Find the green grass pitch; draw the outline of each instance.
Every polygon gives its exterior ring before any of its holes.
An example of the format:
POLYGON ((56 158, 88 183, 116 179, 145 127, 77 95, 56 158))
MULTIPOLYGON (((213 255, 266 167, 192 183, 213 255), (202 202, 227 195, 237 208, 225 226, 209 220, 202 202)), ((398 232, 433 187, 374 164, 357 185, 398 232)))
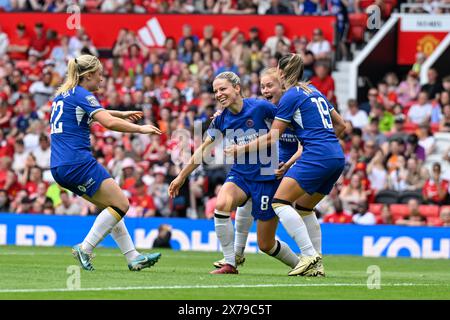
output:
POLYGON ((95 272, 80 271, 80 290, 68 290, 67 283, 74 274, 68 272, 68 267, 78 264, 72 256, 70 248, 19 247, 9 246, 0 246, 0 299, 98 299, 203 300, 220 299, 224 300, 255 299, 268 300, 347 299, 450 299, 450 264, 448 260, 424 260, 404 258, 369 258, 349 256, 324 256, 324 262, 327 278, 315 278, 293 277, 287 276, 289 268, 272 258, 263 254, 247 254, 246 264, 239 268, 240 275, 210 275, 213 261, 221 258, 220 253, 161 250, 162 258, 154 267, 137 272, 129 272, 125 260, 117 249, 97 248, 94 262, 95 272), (380 269, 380 289, 368 289, 370 270, 369 265, 380 269))

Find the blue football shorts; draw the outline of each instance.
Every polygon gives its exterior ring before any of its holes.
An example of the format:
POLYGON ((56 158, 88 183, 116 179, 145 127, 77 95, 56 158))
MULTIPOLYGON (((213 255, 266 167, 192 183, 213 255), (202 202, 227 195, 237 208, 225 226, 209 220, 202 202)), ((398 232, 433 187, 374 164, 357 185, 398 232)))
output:
POLYGON ((107 170, 94 159, 89 160, 91 161, 73 165, 67 165, 51 168, 51 172, 56 182, 61 186, 80 196, 86 195, 92 197, 98 190, 105 179, 111 178, 111 177, 107 170))
POLYGON ((343 171, 345 163, 345 159, 328 159, 313 161, 303 160, 300 158, 287 172, 284 176, 296 180, 300 187, 310 195, 317 193, 324 195, 329 194, 337 180, 338 180, 343 171))
POLYGON ((239 187, 240 189, 244 191, 248 198, 252 198, 252 211, 251 213, 255 220, 259 220, 266 221, 271 219, 276 215, 272 208, 272 200, 275 193, 279 185, 279 181, 274 180, 264 181, 251 181, 233 173, 230 173, 227 177, 225 183, 229 182, 233 183, 239 187))

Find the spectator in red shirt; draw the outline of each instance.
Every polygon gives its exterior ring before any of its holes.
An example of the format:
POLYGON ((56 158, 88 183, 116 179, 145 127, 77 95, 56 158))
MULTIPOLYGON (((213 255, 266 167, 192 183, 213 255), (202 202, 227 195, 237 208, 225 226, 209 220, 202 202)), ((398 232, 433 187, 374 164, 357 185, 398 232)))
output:
POLYGON ((352 216, 343 210, 342 201, 338 198, 334 200, 333 204, 335 211, 334 213, 326 215, 323 220, 324 223, 333 223, 348 224, 352 223, 352 216))
POLYGON ((33 49, 30 49, 28 55, 28 60, 27 62, 24 66, 23 71, 24 74, 28 80, 34 82, 40 80, 40 79, 42 75, 42 68, 39 63, 39 52, 33 49))
POLYGON ((2 159, 7 157, 10 159, 12 159, 14 154, 14 148, 13 144, 10 143, 9 139, 7 139, 4 135, 3 129, 2 131, 0 128, 0 158, 2 159))
POLYGON ((122 175, 120 180, 122 189, 126 190, 130 192, 131 192, 134 187, 136 183, 135 171, 136 163, 132 158, 127 157, 123 160, 122 165, 122 175))
POLYGON ((381 215, 377 217, 376 222, 376 224, 392 225, 394 224, 394 220, 393 216, 391 212, 388 204, 385 204, 382 209, 381 214, 381 215))
POLYGON ((19 23, 16 28, 16 34, 11 37, 9 46, 7 50, 9 57, 13 60, 26 60, 27 58, 28 51, 30 47, 31 41, 30 37, 26 33, 25 26, 23 23, 19 23))
POLYGON ((424 200, 425 201, 430 204, 436 204, 440 205, 444 203, 448 198, 448 194, 449 182, 441 178, 441 164, 437 162, 433 164, 431 178, 427 179, 423 188, 422 193, 424 200))
POLYGON ((30 198, 33 198, 37 196, 38 186, 39 184, 43 182, 43 176, 42 169, 37 166, 35 166, 31 168, 29 172, 27 181, 24 183, 24 187, 28 194, 30 198))
POLYGON ((18 179, 16 173, 11 169, 7 172, 6 177, 5 183, 4 185, 4 189, 6 189, 11 200, 12 199, 23 189, 23 187, 18 181, 18 179))
POLYGON ((6 184, 8 172, 11 169, 12 161, 10 157, 1 157, 0 160, 0 189, 7 189, 6 184))
POLYGON ((39 58, 45 58, 49 55, 50 50, 42 22, 37 22, 34 29, 35 33, 31 38, 30 49, 32 49, 36 51, 38 55, 39 58))
POLYGON ((124 52, 123 61, 123 67, 129 76, 134 76, 137 66, 139 65, 143 66, 145 59, 145 57, 147 54, 146 50, 144 46, 140 46, 137 44, 132 44, 128 49, 128 50, 124 52))
POLYGON ((138 180, 135 185, 135 190, 131 198, 131 205, 136 207, 136 210, 142 212, 142 217, 151 217, 155 216, 156 208, 154 201, 152 196, 147 193, 147 187, 142 180, 138 180))
POLYGON ((335 89, 335 85, 333 79, 329 73, 330 72, 328 64, 324 62, 317 62, 314 68, 315 76, 311 78, 311 83, 336 107, 336 98, 334 93, 335 89))
POLYGON ((394 106, 397 102, 397 96, 395 92, 393 91, 389 91, 389 89, 388 84, 384 81, 380 81, 378 84, 378 94, 377 99, 378 103, 379 103, 384 106, 386 111, 392 111, 394 106))

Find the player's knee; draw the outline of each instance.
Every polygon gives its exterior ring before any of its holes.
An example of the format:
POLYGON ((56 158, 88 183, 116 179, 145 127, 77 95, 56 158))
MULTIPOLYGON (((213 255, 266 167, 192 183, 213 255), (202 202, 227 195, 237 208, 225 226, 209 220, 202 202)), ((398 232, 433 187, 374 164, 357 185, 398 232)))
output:
POLYGON ((231 212, 231 204, 226 201, 219 199, 218 199, 216 203, 215 209, 218 211, 227 212, 231 212))
POLYGON ((119 214, 123 217, 125 216, 129 209, 129 202, 127 198, 125 198, 125 199, 121 201, 115 205, 112 206, 112 207, 117 209, 119 214))
POLYGON ((125 216, 127 212, 127 210, 123 210, 123 209, 113 205, 109 207, 108 206, 108 210, 116 216, 118 220, 119 220, 125 216))
POLYGON ((282 199, 274 198, 271 203, 273 210, 274 210, 280 207, 287 205, 291 205, 291 202, 282 199))

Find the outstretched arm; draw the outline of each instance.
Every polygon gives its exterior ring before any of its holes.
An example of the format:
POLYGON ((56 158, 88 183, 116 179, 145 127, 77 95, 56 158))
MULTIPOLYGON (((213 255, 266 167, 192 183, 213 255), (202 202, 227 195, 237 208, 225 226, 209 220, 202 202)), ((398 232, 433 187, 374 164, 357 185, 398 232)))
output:
POLYGON ((194 153, 191 157, 187 164, 181 171, 178 175, 171 183, 168 190, 169 196, 173 198, 178 195, 179 191, 183 185, 188 176, 202 163, 203 155, 207 149, 209 150, 208 146, 212 144, 214 140, 210 137, 207 137, 200 147, 196 149, 194 153))
POLYGON ((151 125, 138 125, 129 122, 123 119, 113 116, 108 112, 103 112, 107 110, 102 110, 97 112, 93 116, 94 120, 98 122, 107 129, 120 132, 136 133, 149 134, 161 134, 161 131, 157 128, 151 125))
POLYGON ((122 119, 129 120, 133 122, 140 120, 143 116, 143 112, 141 111, 126 111, 110 110, 106 110, 108 113, 114 117, 120 118, 122 119))

